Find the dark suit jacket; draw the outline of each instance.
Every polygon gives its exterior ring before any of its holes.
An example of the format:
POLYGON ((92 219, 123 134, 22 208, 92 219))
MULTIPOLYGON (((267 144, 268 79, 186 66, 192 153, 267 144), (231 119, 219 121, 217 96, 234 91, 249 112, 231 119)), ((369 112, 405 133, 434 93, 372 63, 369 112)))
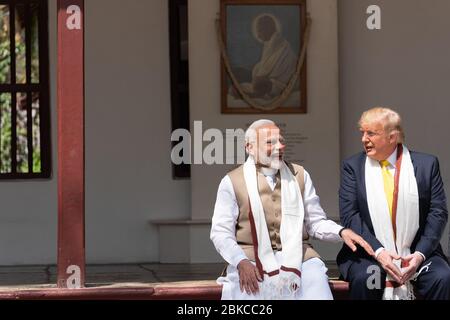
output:
MULTIPOLYGON (((441 247, 440 242, 448 217, 446 198, 440 173, 438 160, 435 156, 411 151, 411 157, 418 186, 419 200, 419 229, 412 243, 411 251, 421 251, 427 259, 432 255, 437 254, 446 259, 441 247)), ((344 161, 341 170, 341 178, 339 194, 340 218, 343 225, 361 235, 372 247, 374 251, 382 246, 375 235, 368 208, 365 183, 365 168, 366 154, 362 152, 351 157, 344 161)), ((336 259, 341 273, 346 280, 348 271, 353 261, 361 257, 369 257, 360 247, 355 254, 344 244, 336 259)))

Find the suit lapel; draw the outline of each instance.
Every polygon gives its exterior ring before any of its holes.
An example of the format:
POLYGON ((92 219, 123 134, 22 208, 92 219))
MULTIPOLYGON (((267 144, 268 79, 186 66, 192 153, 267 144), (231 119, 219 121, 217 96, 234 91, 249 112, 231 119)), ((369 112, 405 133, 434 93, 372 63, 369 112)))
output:
POLYGON ((415 174, 418 189, 419 197, 419 201, 420 199, 420 195, 426 194, 426 190, 422 190, 422 185, 423 185, 420 180, 420 177, 418 177, 418 162, 415 156, 414 152, 410 151, 411 160, 413 165, 414 171, 414 176, 415 174))
POLYGON ((362 197, 364 203, 367 203, 366 182, 365 184, 365 168, 366 156, 364 153, 359 164, 360 166, 360 170, 361 174, 359 175, 359 179, 360 179, 359 183, 362 187, 360 196, 362 197))
POLYGON ((413 152, 410 151, 410 155, 414 170, 414 173, 417 180, 417 175, 418 167, 417 162, 413 153, 413 152))
POLYGON ((368 228, 373 231, 373 225, 370 216, 367 200, 367 195, 365 179, 365 167, 366 159, 367 157, 365 153, 363 153, 360 160, 359 165, 360 174, 359 175, 359 185, 361 186, 360 190, 361 190, 359 197, 361 197, 362 201, 360 201, 360 212, 365 221, 368 228))

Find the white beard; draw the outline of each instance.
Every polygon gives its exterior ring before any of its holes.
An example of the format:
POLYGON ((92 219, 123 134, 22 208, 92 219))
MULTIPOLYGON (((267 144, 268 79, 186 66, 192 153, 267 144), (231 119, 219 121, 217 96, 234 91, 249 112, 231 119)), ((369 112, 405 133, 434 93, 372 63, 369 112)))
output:
POLYGON ((282 159, 281 161, 278 157, 277 159, 272 159, 270 162, 270 163, 269 167, 274 169, 279 170, 281 168, 282 164, 282 159))
POLYGON ((273 169, 278 170, 281 168, 283 160, 280 160, 278 154, 275 156, 271 156, 269 157, 263 154, 260 154, 259 157, 259 163, 260 163, 273 169))

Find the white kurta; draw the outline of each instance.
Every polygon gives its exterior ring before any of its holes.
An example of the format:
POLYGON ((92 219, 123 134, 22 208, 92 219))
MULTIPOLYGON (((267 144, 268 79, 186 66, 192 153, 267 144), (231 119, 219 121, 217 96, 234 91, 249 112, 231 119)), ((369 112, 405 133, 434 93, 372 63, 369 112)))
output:
MULTIPOLYGON (((230 299, 253 299, 245 293, 242 296, 239 285, 239 277, 237 271, 237 266, 240 261, 247 258, 244 252, 237 243, 236 236, 236 226, 239 213, 239 209, 231 180, 227 174, 222 180, 219 186, 214 212, 210 237, 213 242, 216 249, 219 253, 230 265, 227 271, 227 277, 218 279, 219 282, 224 285, 223 294, 223 298, 230 299)), ((320 200, 316 193, 310 176, 305 169, 304 174, 305 189, 304 192, 304 205, 305 213, 304 224, 309 235, 316 239, 334 242, 343 241, 338 234, 343 227, 331 220, 328 220, 326 214, 320 204, 320 200)), ((328 284, 328 279, 326 273, 327 270, 322 261, 316 258, 302 264, 302 283, 303 287, 299 292, 297 298, 301 298, 308 299, 313 296, 317 298, 310 299, 329 299, 331 294, 328 284), (311 279, 323 279, 320 281, 308 282, 307 276, 311 279), (321 294, 314 294, 315 291, 321 292, 321 294), (310 289, 312 295, 307 294, 310 289), (326 286, 322 285, 326 282, 326 286)), ((273 176, 266 175, 270 187, 274 190, 275 186, 275 180, 273 176)))
MULTIPOLYGON (((322 260, 318 258, 312 258, 303 263, 302 264, 300 269, 302 274, 300 285, 300 289, 296 292, 294 299, 297 300, 334 300, 329 286, 327 272, 328 270, 322 260)), ((235 266, 229 265, 227 268, 227 273, 226 277, 220 277, 217 279, 217 283, 223 285, 222 296, 222 300, 265 300, 265 299, 260 290, 257 294, 247 294, 245 291, 241 292, 240 288, 238 271, 235 266)), ((281 257, 280 252, 276 252, 275 255, 277 261, 281 262, 281 257)))

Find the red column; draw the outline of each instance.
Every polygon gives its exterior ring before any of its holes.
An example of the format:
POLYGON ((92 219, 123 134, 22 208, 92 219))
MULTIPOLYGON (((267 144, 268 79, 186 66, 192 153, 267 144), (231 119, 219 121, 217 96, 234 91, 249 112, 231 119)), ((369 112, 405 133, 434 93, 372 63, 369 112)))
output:
POLYGON ((83 287, 85 282, 85 259, 84 214, 85 207, 84 186, 84 38, 84 0, 58 0, 58 74, 57 101, 58 123, 58 262, 57 286, 61 288, 68 288, 83 287))

